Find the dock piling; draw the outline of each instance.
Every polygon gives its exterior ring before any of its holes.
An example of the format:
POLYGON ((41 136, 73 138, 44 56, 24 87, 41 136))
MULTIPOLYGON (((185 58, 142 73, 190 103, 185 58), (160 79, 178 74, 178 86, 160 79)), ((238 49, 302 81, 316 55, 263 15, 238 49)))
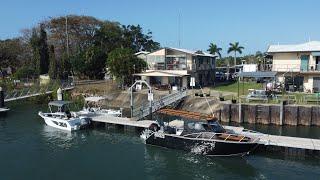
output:
POLYGON ((2 87, 0 87, 0 108, 1 108, 5 107, 4 100, 4 92, 2 87))

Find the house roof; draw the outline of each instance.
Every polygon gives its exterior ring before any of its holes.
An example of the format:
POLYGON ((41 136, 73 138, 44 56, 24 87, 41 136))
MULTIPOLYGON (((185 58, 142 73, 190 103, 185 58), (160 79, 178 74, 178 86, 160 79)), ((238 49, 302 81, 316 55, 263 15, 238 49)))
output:
POLYGON ((194 55, 199 56, 215 57, 217 57, 217 55, 213 55, 203 51, 197 50, 198 51, 184 49, 169 47, 167 49, 175 50, 178 51, 194 55))
POLYGON ((282 45, 270 45, 267 51, 268 53, 272 53, 289 52, 311 52, 320 51, 320 41, 311 41, 309 42, 300 44, 282 45))
POLYGON ((142 54, 146 55, 150 53, 151 52, 145 51, 140 51, 134 54, 137 55, 135 56, 142 54))
POLYGON ((188 74, 186 70, 147 70, 146 72, 134 74, 134 75, 139 76, 157 77, 178 77, 187 76, 191 74, 188 74))

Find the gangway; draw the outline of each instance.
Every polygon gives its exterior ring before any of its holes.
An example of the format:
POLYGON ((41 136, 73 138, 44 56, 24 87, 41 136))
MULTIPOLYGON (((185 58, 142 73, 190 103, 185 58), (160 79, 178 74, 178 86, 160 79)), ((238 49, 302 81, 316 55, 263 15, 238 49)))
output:
POLYGON ((151 107, 149 103, 143 105, 133 109, 132 116, 134 118, 138 120, 139 119, 141 119, 147 116, 152 112, 152 113, 164 107, 181 100, 188 95, 186 90, 180 90, 182 91, 178 91, 172 94, 171 94, 161 97, 159 100, 153 101, 152 100, 151 107), (151 108, 153 109, 151 111, 150 107, 151 108))

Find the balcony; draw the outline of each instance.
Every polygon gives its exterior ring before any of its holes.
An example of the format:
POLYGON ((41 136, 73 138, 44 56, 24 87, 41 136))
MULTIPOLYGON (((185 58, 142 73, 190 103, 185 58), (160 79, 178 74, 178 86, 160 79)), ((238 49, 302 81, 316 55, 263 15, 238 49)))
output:
POLYGON ((281 72, 320 72, 320 64, 303 65, 299 64, 273 64, 272 67, 272 71, 281 72))

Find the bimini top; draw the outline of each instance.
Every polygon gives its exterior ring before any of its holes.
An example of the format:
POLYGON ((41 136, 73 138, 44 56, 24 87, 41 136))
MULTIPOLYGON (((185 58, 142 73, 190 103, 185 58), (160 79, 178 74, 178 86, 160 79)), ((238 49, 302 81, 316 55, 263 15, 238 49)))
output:
POLYGON ((61 107, 65 105, 73 103, 70 101, 62 101, 56 100, 58 101, 53 101, 49 102, 48 106, 49 105, 50 106, 54 106, 61 107))
POLYGON ((93 96, 91 97, 86 97, 85 100, 87 102, 98 102, 107 98, 100 96, 93 96))

